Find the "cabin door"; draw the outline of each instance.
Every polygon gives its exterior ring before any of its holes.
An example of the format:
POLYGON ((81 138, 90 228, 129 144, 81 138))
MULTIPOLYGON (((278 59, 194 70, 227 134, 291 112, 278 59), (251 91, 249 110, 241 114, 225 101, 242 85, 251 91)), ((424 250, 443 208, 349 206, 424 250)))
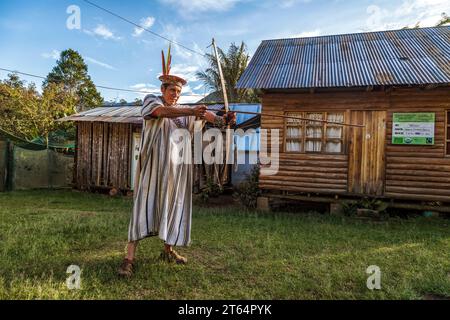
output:
POLYGON ((385 161, 386 114, 386 111, 352 111, 351 116, 351 123, 365 125, 365 128, 351 127, 349 137, 349 163, 348 188, 350 193, 378 196, 383 195, 384 191, 385 161))
POLYGON ((134 190, 134 186, 135 174, 139 158, 140 146, 141 133, 133 133, 133 138, 132 151, 131 158, 132 156, 131 167, 131 190, 134 190))

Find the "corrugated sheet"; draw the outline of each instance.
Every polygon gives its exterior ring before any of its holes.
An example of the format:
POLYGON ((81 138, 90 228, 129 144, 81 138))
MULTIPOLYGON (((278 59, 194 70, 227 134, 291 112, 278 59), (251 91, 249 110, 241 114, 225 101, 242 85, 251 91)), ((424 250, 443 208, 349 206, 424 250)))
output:
POLYGON ((442 27, 415 29, 317 37, 273 40, 263 41, 237 85, 237 88, 282 89, 390 85, 450 84, 450 26, 442 27))
POLYGON ((131 123, 142 124, 141 107, 139 106, 137 107, 101 107, 90 110, 58 120, 61 121, 73 121, 96 122, 126 123, 131 123))
MULTIPOLYGON (((233 104, 229 104, 229 107, 230 111, 242 111, 260 113, 261 111, 261 104, 251 104, 241 103, 235 104, 231 103, 233 104)), ((257 117, 256 115, 246 114, 237 113, 236 116, 236 123, 238 126, 243 123, 255 117, 257 117)), ((211 110, 219 111, 224 109, 224 104, 216 104, 208 106, 208 109, 211 110)))
MULTIPOLYGON (((90 110, 58 120, 59 121, 73 121, 96 122, 127 123, 142 124, 141 109, 143 107, 137 106, 128 106, 126 107, 101 107, 90 110)), ((261 112, 261 104, 230 104, 230 110, 256 112, 261 112)), ((248 120, 255 116, 244 114, 237 114, 237 125, 248 120)), ((209 109, 218 111, 224 108, 224 104, 219 104, 208 106, 209 109)))

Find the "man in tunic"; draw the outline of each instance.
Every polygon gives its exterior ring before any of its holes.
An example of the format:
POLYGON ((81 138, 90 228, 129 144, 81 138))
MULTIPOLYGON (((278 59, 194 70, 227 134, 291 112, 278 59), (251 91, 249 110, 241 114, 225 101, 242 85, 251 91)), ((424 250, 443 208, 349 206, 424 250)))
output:
MULTIPOLYGON (((174 162, 171 158, 172 152, 177 149, 176 142, 171 135, 176 129, 186 129, 193 133, 196 120, 200 118, 202 126, 206 121, 223 128, 228 124, 234 124, 237 116, 233 113, 229 113, 221 117, 207 110, 206 106, 202 105, 191 108, 181 106, 177 103, 186 81, 179 77, 163 73, 161 90, 162 96, 149 95, 145 97, 141 113, 144 119, 141 140, 139 160, 136 171, 133 212, 130 221, 128 237, 127 255, 119 269, 119 275, 128 277, 132 275, 134 266, 135 252, 139 241, 150 236, 157 236, 164 241, 164 249, 160 257, 167 261, 183 264, 187 263, 187 259, 173 250, 173 246, 189 246, 191 241, 192 193, 193 168, 191 164, 174 162)), ((183 158, 191 157, 191 147, 182 149, 183 158)))

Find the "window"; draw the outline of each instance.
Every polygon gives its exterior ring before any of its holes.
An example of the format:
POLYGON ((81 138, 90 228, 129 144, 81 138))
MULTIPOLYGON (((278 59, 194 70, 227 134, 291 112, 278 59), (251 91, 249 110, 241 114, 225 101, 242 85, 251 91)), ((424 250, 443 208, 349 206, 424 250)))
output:
POLYGON ((446 155, 449 156, 450 156, 450 110, 447 110, 446 113, 446 155))
POLYGON ((302 118, 310 120, 302 120, 293 118, 286 118, 286 135, 285 152, 291 152, 314 153, 343 153, 344 138, 344 132, 343 125, 339 124, 344 122, 344 112, 289 112, 285 114, 289 116, 302 118), (326 120, 330 123, 321 122, 311 120, 326 120))

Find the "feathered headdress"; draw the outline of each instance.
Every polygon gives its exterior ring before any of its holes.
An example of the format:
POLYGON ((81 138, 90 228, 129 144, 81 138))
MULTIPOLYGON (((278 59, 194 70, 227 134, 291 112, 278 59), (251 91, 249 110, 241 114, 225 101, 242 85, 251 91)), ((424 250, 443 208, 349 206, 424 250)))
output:
POLYGON ((161 53, 162 55, 162 75, 159 79, 164 83, 162 84, 175 84, 181 86, 187 85, 187 81, 180 77, 174 75, 170 75, 172 58, 171 53, 171 45, 169 45, 168 53, 166 59, 165 55, 163 49, 161 53))

